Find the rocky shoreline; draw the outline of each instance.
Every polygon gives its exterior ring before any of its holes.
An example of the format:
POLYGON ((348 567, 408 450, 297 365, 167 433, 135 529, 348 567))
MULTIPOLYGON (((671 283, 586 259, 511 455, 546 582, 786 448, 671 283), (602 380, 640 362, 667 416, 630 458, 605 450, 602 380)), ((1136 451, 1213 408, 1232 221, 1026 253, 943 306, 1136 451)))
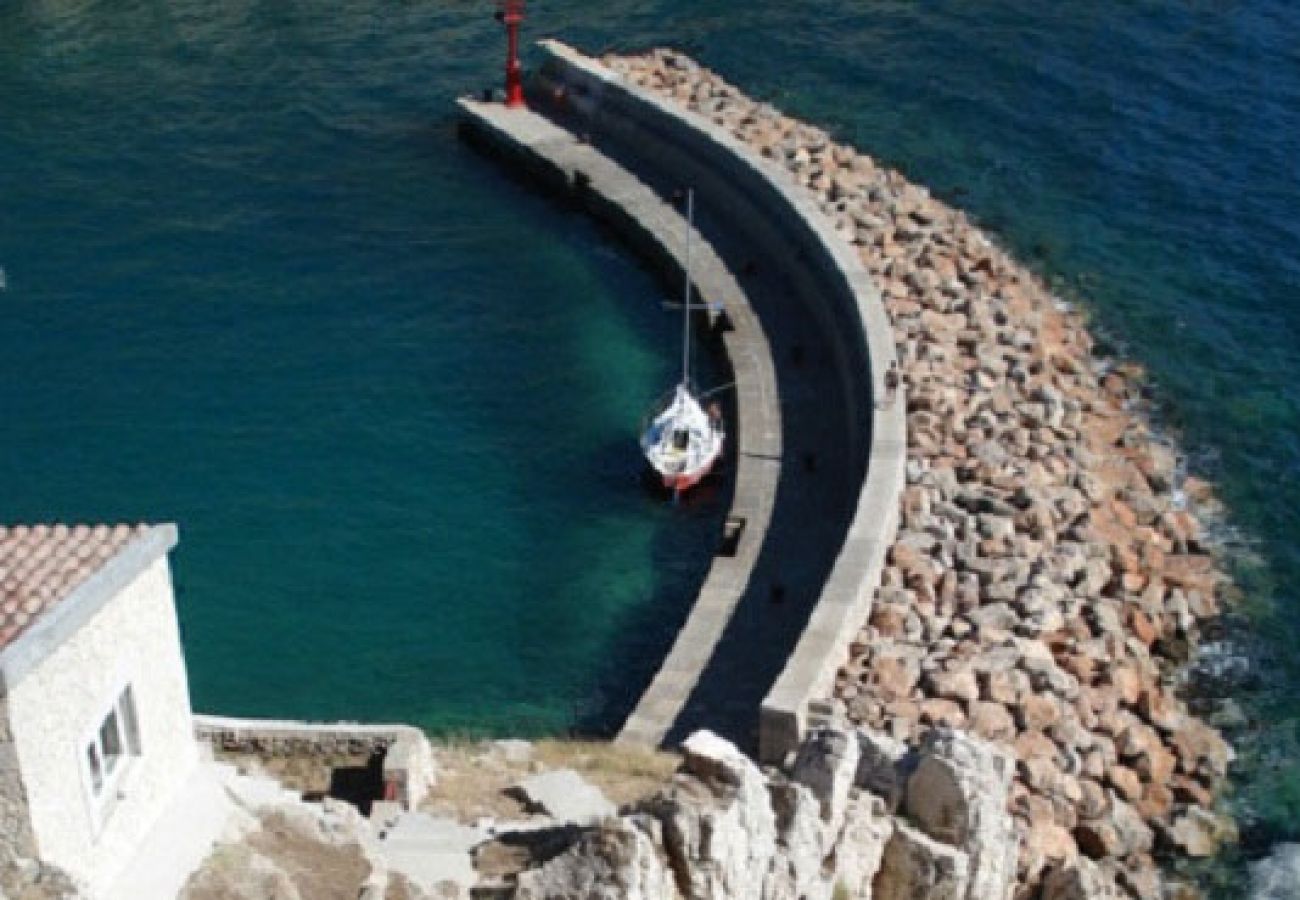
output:
POLYGON ((1162 854, 1207 856, 1235 831, 1215 810, 1215 798, 1234 754, 1218 732, 1191 714, 1175 691, 1178 673, 1196 647, 1201 623, 1218 615, 1226 580, 1193 509, 1212 500, 1208 484, 1181 476, 1176 455, 1152 430, 1140 369, 1097 355, 1085 319, 958 211, 821 130, 750 98, 680 53, 656 49, 640 56, 606 56, 605 65, 727 129, 805 185, 876 279, 892 321, 907 405, 908 457, 901 526, 872 609, 837 679, 831 706, 850 721, 914 745, 938 725, 967 730, 1009 748, 1018 762, 1008 804, 1019 833, 1018 896, 1032 896, 1049 872, 1087 869, 1132 896, 1155 899, 1167 888, 1155 859, 1162 854))
MULTIPOLYGON (((1014 764, 1006 750, 950 729, 935 729, 913 750, 898 753, 890 738, 862 730, 827 728, 812 732, 784 770, 762 770, 731 743, 708 731, 696 731, 682 743, 679 756, 617 745, 536 745, 517 740, 428 749, 435 776, 429 793, 415 805, 375 802, 366 814, 333 798, 307 802, 295 791, 276 787, 255 771, 229 779, 227 788, 239 807, 222 842, 186 884, 181 900, 424 900, 428 898, 516 898, 520 900, 835 900, 851 897, 881 900, 1008 900, 1014 887, 1016 843, 1007 799, 1014 764), (616 806, 599 784, 623 792, 616 806)), ((1046 879, 1053 900, 1078 900, 1095 895, 1095 873, 1056 871, 1046 879)), ((38 897, 76 896, 47 891, 38 897)))

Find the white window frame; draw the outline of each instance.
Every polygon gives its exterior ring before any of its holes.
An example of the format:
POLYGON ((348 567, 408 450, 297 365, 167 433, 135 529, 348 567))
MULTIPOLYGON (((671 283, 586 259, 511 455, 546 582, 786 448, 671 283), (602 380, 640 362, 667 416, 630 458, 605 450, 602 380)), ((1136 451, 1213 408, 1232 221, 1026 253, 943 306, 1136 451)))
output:
POLYGON ((128 775, 142 754, 137 695, 133 682, 123 681, 101 706, 101 711, 76 748, 92 833, 96 838, 100 834, 112 811, 123 797, 128 775), (107 764, 109 758, 105 753, 105 729, 112 720, 113 730, 108 733, 121 751, 112 757, 115 761, 110 770, 107 764), (91 761, 91 752, 97 756, 98 775, 91 761))

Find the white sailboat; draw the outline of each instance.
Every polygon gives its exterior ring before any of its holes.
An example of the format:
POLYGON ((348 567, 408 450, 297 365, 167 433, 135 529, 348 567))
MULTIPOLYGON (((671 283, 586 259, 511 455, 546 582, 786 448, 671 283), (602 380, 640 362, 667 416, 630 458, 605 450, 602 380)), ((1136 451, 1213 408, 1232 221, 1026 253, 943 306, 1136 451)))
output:
POLYGON ((678 494, 693 487, 708 474, 721 456, 725 439, 725 427, 715 403, 707 413, 691 389, 690 380, 691 250, 693 231, 693 190, 687 190, 687 227, 683 322, 682 378, 670 395, 652 410, 642 434, 640 442, 646 460, 662 479, 663 485, 678 494))

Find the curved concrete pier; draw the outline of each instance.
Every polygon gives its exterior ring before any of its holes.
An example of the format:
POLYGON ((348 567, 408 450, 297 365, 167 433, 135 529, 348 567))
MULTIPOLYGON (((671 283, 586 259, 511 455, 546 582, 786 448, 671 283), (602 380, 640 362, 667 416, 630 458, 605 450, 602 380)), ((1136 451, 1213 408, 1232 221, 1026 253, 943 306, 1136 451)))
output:
MULTIPOLYGON (((690 614, 667 657, 619 734, 619 739, 652 746, 661 743, 681 711, 748 582, 771 517, 781 458, 781 417, 774 369, 767 340, 743 290, 709 243, 698 232, 692 235, 692 283, 698 297, 707 305, 726 311, 722 342, 735 379, 737 467, 732 506, 727 519, 728 527, 740 529, 737 539, 714 558, 690 614)), ((679 212, 624 168, 549 120, 528 110, 464 99, 460 101, 466 137, 492 152, 507 157, 558 191, 574 196, 595 215, 613 226, 648 259, 676 280, 684 272, 687 224, 679 212)))
POLYGON ((894 351, 888 320, 871 279, 802 187, 715 125, 634 85, 593 60, 555 42, 542 43, 547 60, 536 82, 535 99, 562 134, 579 135, 585 151, 613 162, 662 193, 687 183, 696 187, 700 230, 736 277, 770 339, 781 404, 784 453, 775 482, 766 537, 744 585, 727 584, 732 601, 714 608, 704 590, 672 653, 625 728, 624 738, 655 743, 707 724, 774 761, 796 745, 807 723, 810 702, 826 695, 851 638, 866 616, 897 521, 905 449, 903 396, 882 409, 873 404, 894 351))

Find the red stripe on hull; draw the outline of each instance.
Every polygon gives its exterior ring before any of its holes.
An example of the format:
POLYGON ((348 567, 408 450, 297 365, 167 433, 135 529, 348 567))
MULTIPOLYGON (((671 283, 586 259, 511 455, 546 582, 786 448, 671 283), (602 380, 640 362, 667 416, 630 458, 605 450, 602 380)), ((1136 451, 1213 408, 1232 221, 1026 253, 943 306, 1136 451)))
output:
POLYGON ((663 484, 665 488, 679 492, 688 490, 696 485, 708 475, 716 461, 716 457, 706 465, 695 472, 686 474, 662 475, 663 484))

